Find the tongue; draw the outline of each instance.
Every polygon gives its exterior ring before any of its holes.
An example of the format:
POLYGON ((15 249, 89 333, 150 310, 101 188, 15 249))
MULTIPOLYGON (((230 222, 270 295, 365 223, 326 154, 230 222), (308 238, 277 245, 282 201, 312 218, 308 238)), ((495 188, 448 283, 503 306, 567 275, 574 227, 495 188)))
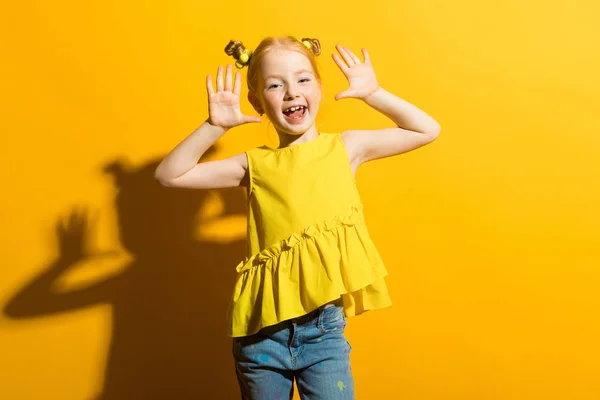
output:
POLYGON ((291 118, 295 118, 299 117, 303 114, 304 110, 302 107, 301 109, 299 109, 290 113, 286 113, 287 116, 291 118))

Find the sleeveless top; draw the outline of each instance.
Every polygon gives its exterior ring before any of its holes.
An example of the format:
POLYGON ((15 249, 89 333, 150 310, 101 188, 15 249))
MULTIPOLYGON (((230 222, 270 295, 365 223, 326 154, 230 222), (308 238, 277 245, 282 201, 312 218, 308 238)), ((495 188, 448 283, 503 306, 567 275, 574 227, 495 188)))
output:
POLYGON ((248 194, 247 255, 236 267, 237 275, 227 313, 228 333, 230 337, 249 336, 263 328, 290 319, 302 316, 342 296, 345 317, 358 315, 366 311, 390 306, 391 302, 384 279, 387 274, 386 268, 368 232, 363 215, 363 208, 344 143, 340 134, 320 133, 316 139, 279 149, 273 149, 266 146, 257 147, 246 152, 250 182, 248 194))

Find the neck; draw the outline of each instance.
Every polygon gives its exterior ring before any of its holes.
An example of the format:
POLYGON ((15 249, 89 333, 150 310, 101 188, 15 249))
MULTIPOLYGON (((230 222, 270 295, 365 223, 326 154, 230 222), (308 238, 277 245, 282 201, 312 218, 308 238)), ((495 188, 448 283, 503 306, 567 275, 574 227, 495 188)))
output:
POLYGON ((279 148, 289 147, 290 146, 310 141, 316 139, 318 135, 315 125, 313 124, 306 132, 299 134, 290 134, 282 131, 276 130, 279 138, 279 148))

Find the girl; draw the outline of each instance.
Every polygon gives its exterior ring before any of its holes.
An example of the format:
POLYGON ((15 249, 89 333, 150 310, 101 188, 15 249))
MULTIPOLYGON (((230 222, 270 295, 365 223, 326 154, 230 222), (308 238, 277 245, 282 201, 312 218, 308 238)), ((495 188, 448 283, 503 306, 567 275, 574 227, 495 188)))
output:
POLYGON ((367 229, 354 176, 358 167, 365 162, 410 151, 433 141, 439 135, 440 125, 425 112, 379 87, 367 50, 362 48, 364 62, 347 48, 337 45, 333 59, 349 82, 349 88, 335 96, 336 100, 347 98, 359 99, 390 118, 398 126, 377 130, 350 130, 337 134, 320 132, 315 124, 323 91, 316 61, 321 49, 318 39, 286 37, 265 38, 252 53, 238 41, 230 41, 224 51, 234 57, 238 68, 248 67, 248 99, 259 115, 265 114, 279 135, 279 148, 261 146, 223 160, 197 163, 206 150, 231 128, 247 123, 262 122, 260 117, 243 115, 240 110, 241 72, 236 73, 234 86, 232 79, 232 65, 227 65, 224 81, 222 65, 218 67, 215 93, 210 74, 206 81, 209 103, 209 118, 170 152, 156 169, 155 178, 164 186, 206 189, 246 186, 248 193, 248 256, 235 267, 238 273, 227 314, 237 377, 243 399, 269 399, 292 398, 294 378, 302 399, 354 399, 354 386, 349 357, 351 347, 344 335, 347 317, 391 305, 384 278, 387 272, 367 229))

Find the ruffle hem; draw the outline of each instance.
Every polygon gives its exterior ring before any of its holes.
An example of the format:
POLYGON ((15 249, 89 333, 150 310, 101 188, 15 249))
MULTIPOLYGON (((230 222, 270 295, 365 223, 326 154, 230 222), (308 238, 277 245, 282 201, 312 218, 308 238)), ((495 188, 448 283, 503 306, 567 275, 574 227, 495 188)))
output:
POLYGON ((239 263, 236 269, 238 273, 227 315, 230 338, 251 335, 268 326, 307 314, 324 304, 342 297, 345 317, 355 316, 369 310, 386 307, 392 304, 383 278, 388 274, 383 262, 368 232, 363 215, 363 205, 351 206, 349 213, 310 226, 268 247, 239 263))

